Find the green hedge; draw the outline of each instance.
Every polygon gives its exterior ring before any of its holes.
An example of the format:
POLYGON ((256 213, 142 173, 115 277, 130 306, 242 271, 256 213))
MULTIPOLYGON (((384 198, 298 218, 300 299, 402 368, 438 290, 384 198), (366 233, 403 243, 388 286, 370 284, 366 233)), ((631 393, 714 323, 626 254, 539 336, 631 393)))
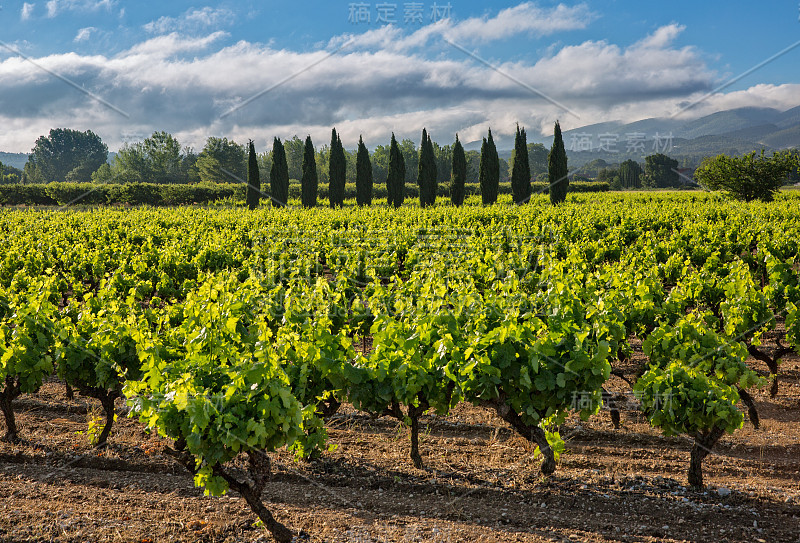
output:
POLYGON ((52 206, 114 204, 145 205, 176 205, 207 204, 224 198, 244 199, 244 186, 237 184, 219 184, 171 185, 138 183, 122 184, 58 183, 47 184, 20 184, 0 185, 0 205, 48 205, 52 206))
MULTIPOLYGON (((47 184, 12 184, 0 185, 0 205, 46 205, 51 206, 115 204, 170 206, 198 204, 208 204, 225 198, 243 202, 245 198, 245 186, 241 184, 154 184, 140 183, 118 184, 66 183, 51 183, 47 184)), ((574 182, 569 185, 570 192, 604 192, 609 190, 609 183, 589 182, 574 182)), ((373 199, 378 203, 385 203, 387 195, 386 185, 375 183, 373 187, 373 199)), ((417 184, 406 184, 406 199, 418 199, 419 193, 417 184)), ((466 183, 465 196, 480 195, 480 187, 478 183, 466 183)), ((320 185, 317 197, 322 205, 328 200, 328 185, 320 185)), ((300 183, 292 182, 289 188, 289 198, 300 198, 300 183)), ((346 183, 345 198, 356 199, 356 183, 346 183)), ((449 198, 449 186, 439 183, 437 195, 441 198, 449 198)), ((547 193, 547 183, 532 183, 533 193, 547 193)), ((501 183, 499 194, 511 194, 510 183, 501 183)), ((268 197, 263 197, 261 202, 268 203, 268 197)))
MULTIPOLYGON (((605 192, 610 190, 610 185, 605 182, 571 182, 568 192, 580 193, 605 192)), ((379 203, 387 198, 387 189, 385 184, 375 183, 373 187, 372 197, 379 203)), ((416 184, 405 183, 405 198, 418 199, 420 190, 416 184)), ((480 195, 480 185, 476 183, 465 183, 465 196, 480 195)), ((299 182, 292 180, 289 187, 289 198, 299 198, 301 188, 299 182)), ((534 194, 540 193, 547 194, 549 187, 547 183, 534 182, 531 187, 534 194)), ((355 183, 347 183, 345 187, 345 199, 356 199, 356 188, 355 183)), ((323 201, 328 201, 328 185, 320 184, 318 191, 318 200, 323 201)), ((449 198, 449 185, 439 183, 437 195, 441 198, 449 198)), ((509 181, 499 184, 499 194, 511 194, 511 185, 509 181)))
POLYGON ((55 201, 51 197, 46 194, 45 185, 0 184, 0 205, 55 205, 55 201))

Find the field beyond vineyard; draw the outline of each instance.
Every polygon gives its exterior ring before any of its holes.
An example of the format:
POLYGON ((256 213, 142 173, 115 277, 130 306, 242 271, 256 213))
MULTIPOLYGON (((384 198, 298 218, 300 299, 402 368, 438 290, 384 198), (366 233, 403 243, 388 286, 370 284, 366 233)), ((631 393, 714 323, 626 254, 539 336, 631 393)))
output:
MULTIPOLYGON (((276 448, 261 500, 279 520, 308 542, 679 541, 800 541, 800 196, 782 193, 774 203, 733 204, 700 194, 572 195, 556 208, 539 197, 526 206, 337 209, 97 209, 85 211, 16 210, 0 212, 0 349, 6 394, 14 378, 29 388, 13 400, 19 441, 0 443, 0 541, 247 542, 272 540, 238 492, 210 498, 193 485, 192 476, 168 454, 182 436, 188 449, 241 478, 251 469, 240 450, 276 448), (693 437, 675 429, 688 420, 728 429, 703 462, 704 489, 686 483, 693 437), (78 393, 89 380, 95 389, 122 391, 108 445, 100 451, 90 443, 105 416, 99 401, 78 393), (553 474, 543 474, 535 440, 519 428, 544 428, 554 449, 564 445, 553 474), (421 469, 414 466, 409 427, 418 417, 421 469), (601 389, 619 411, 622 423, 616 429, 601 389), (777 373, 758 357, 773 357, 785 347, 777 373), (708 412, 689 411, 695 397, 707 398, 708 412), (740 399, 748 389, 761 423, 740 399), (273 391, 279 406, 255 410, 273 391), (73 384, 75 398, 67 399, 65 380, 73 384), (652 377, 653 388, 631 388, 652 377), (300 451, 319 458, 298 461, 300 451), (668 392, 657 383, 671 377, 668 392)), ((219 483, 210 470, 196 479, 214 493, 219 483)))

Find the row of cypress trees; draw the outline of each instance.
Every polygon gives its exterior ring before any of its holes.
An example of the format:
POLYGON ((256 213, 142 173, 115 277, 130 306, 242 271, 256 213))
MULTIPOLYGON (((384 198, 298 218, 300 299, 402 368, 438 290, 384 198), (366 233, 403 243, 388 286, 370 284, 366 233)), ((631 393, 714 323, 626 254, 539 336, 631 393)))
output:
MULTIPOLYGON (((513 163, 511 179, 513 201, 518 205, 526 203, 531 197, 530 169, 525 129, 517 125, 512 159, 513 163)), ((482 142, 479 169, 479 180, 483 205, 492 205, 498 198, 500 168, 499 157, 490 129, 482 142)), ((566 152, 559 123, 555 121, 554 142, 548 157, 549 194, 552 203, 556 204, 565 200, 569 184, 566 152)), ((432 139, 425 128, 423 130, 419 156, 418 179, 420 204, 423 208, 434 205, 438 188, 436 163, 432 139)), ((340 138, 334 127, 332 131, 329 161, 329 198, 331 207, 340 207, 344 205, 346 177, 346 158, 340 138)), ((274 207, 285 207, 289 194, 289 176, 285 150, 281 140, 276 137, 273 142, 273 159, 270 174, 270 197, 274 207)), ((387 180, 387 204, 396 208, 402 206, 405 196, 405 162, 394 134, 392 132, 387 180)), ((314 207, 317 203, 318 181, 314 149, 310 136, 305 139, 301 184, 301 200, 303 207, 314 207)), ((372 169, 368 150, 360 136, 358 146, 356 164, 356 197, 358 205, 371 205, 373 181, 372 169)), ((467 165, 464 149, 457 135, 453 149, 450 188, 451 202, 458 207, 464 202, 467 165)), ((247 205, 251 210, 258 206, 261 190, 258 167, 252 139, 249 143, 247 205)))

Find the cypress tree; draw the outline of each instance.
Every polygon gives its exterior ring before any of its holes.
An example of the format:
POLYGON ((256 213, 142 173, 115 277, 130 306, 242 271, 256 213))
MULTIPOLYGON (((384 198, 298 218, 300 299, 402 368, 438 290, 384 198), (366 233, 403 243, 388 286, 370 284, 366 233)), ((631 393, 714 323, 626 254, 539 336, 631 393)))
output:
POLYGON ((303 162, 302 165, 301 191, 301 198, 303 207, 315 207, 317 202, 318 184, 318 180, 315 157, 315 152, 312 141, 309 134, 305 141, 303 162))
POLYGON ((286 206, 288 201, 289 181, 289 177, 288 166, 284 147, 280 139, 276 137, 273 142, 272 163, 270 174, 270 179, 272 198, 272 203, 274 207, 281 207, 286 206))
POLYGON ((370 160, 369 152, 363 142, 363 138, 360 136, 358 147, 356 163, 356 190, 357 204, 360 206, 367 206, 371 205, 372 198, 373 178, 372 166, 370 160))
POLYGON ((484 205, 490 205, 496 203, 499 190, 499 158, 490 128, 489 128, 488 138, 484 138, 481 151, 481 157, 479 169, 479 178, 481 189, 482 201, 484 205))
POLYGON ((427 168, 430 181, 428 185, 428 193, 427 197, 428 205, 435 205, 435 203, 438 191, 438 174, 435 154, 432 140, 429 132, 427 140, 427 156, 429 163, 427 168))
POLYGON ((515 140, 515 147, 512 156, 513 163, 511 180, 512 196, 514 203, 519 205, 529 201, 531 194, 530 169, 525 129, 521 129, 517 124, 515 140))
POLYGON ((491 131, 489 128, 487 140, 487 147, 491 160, 491 167, 489 171, 489 184, 491 191, 491 203, 495 203, 497 200, 499 191, 500 165, 498 154, 491 131))
POLYGON ((334 127, 332 134, 329 161, 329 198, 331 207, 339 207, 343 206, 345 193, 346 171, 346 160, 343 147, 341 141, 334 127))
POLYGON ((464 199, 465 184, 467 171, 467 163, 463 147, 460 142, 457 134, 453 150, 451 178, 450 185, 450 192, 451 202, 456 206, 462 206, 464 199))
POLYGON ((418 172, 417 181, 419 198, 421 207, 426 207, 427 188, 426 169, 425 164, 426 160, 425 156, 427 151, 427 132, 425 128, 423 128, 421 141, 418 158, 418 172))
POLYGON ((629 159, 621 163, 619 170, 620 183, 622 187, 627 189, 634 188, 641 188, 641 177, 643 170, 638 162, 629 159))
POLYGON ((253 141, 249 140, 249 151, 247 177, 247 183, 246 202, 249 209, 253 210, 259 205, 260 195, 260 181, 258 164, 253 141))
POLYGON ((487 141, 484 136, 481 146, 479 168, 479 183, 483 205, 488 205, 490 202, 487 195, 488 187, 488 177, 489 161, 487 149, 487 141))
POLYGON ((389 205, 398 208, 402 205, 405 195, 405 164, 403 156, 393 133, 391 138, 390 153, 387 180, 387 199, 389 205))
POLYGON ((435 203, 436 189, 436 175, 437 177, 435 158, 431 139, 424 127, 420 146, 417 183, 419 188, 420 207, 426 207, 435 203))
POLYGON ((569 183, 568 174, 567 158, 559 122, 556 120, 554 131, 554 139, 552 147, 548 157, 548 171, 550 200, 553 205, 563 202, 566 198, 569 183))

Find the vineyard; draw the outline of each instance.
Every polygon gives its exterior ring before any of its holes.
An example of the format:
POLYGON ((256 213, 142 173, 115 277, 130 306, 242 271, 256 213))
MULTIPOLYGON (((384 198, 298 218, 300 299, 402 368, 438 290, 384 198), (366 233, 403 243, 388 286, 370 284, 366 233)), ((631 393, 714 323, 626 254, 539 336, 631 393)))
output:
POLYGON ((558 207, 539 195, 523 206, 346 207, 339 209, 148 208, 41 211, 11 210, 0 212, 0 404, 4 419, 0 458, 0 540, 71 541, 365 541, 730 540, 796 541, 800 530, 800 313, 800 196, 784 192, 772 203, 735 203, 698 193, 572 194, 558 207))

